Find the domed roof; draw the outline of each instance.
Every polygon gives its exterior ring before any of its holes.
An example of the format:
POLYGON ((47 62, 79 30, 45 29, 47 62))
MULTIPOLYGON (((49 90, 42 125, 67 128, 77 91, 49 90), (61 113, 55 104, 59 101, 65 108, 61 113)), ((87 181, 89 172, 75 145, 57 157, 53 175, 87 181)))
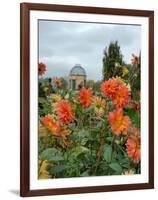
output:
POLYGON ((71 75, 79 75, 86 76, 86 72, 84 68, 80 66, 82 65, 79 64, 77 64, 71 69, 70 74, 71 75))

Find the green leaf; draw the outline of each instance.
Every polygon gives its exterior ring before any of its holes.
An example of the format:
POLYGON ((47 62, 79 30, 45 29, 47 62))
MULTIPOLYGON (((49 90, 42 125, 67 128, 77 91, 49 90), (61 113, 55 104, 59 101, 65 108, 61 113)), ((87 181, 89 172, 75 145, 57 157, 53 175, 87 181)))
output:
POLYGON ((77 134, 79 138, 84 138, 89 136, 89 131, 83 129, 81 130, 80 131, 75 134, 77 134))
POLYGON ((76 157, 78 157, 80 154, 89 152, 89 149, 83 146, 79 146, 75 148, 74 149, 72 155, 76 157))
POLYGON ((61 152, 55 148, 49 148, 45 150, 41 153, 40 157, 41 159, 41 160, 56 161, 64 160, 63 159, 61 152))
POLYGON ((112 147, 111 146, 106 144, 104 147, 104 151, 103 156, 105 161, 106 160, 109 164, 111 162, 112 156, 112 147))
POLYGON ((85 177, 89 176, 89 170, 87 170, 80 175, 81 177, 85 177))
POLYGON ((39 97, 38 100, 39 103, 46 103, 46 99, 43 97, 39 97))
POLYGON ((54 174, 59 173, 66 170, 68 167, 67 165, 58 165, 51 167, 49 171, 50 171, 50 174, 54 174))
POLYGON ((108 166, 111 168, 115 171, 119 172, 120 174, 122 171, 122 167, 117 163, 112 163, 108 166))
POLYGON ((114 138, 115 137, 106 137, 106 141, 112 142, 114 138))
POLYGON ((77 148, 76 146, 76 151, 78 154, 85 153, 89 151, 89 149, 83 146, 78 146, 77 148))
POLYGON ((124 168, 129 168, 130 166, 129 159, 125 158, 126 159, 123 159, 119 161, 121 166, 124 168))
POLYGON ((105 124, 105 123, 101 121, 97 123, 96 128, 99 129, 105 124))
POLYGON ((89 138, 83 138, 81 141, 81 145, 85 145, 87 143, 88 139, 89 138))

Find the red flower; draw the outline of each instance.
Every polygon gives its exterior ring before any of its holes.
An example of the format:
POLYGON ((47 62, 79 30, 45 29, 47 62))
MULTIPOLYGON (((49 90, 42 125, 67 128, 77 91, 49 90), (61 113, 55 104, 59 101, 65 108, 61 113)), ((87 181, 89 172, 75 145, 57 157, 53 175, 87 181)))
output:
POLYGON ((79 95, 79 99, 83 107, 85 108, 90 107, 88 106, 92 103, 93 99, 93 92, 91 88, 87 89, 84 87, 80 90, 79 95))
POLYGON ((141 160, 140 159, 141 154, 140 153, 141 139, 139 135, 139 130, 135 128, 131 128, 132 134, 129 134, 128 137, 126 144, 126 150, 129 157, 130 158, 136 163, 137 163, 141 160))
POLYGON ((41 76, 45 73, 46 69, 46 65, 42 63, 39 63, 38 66, 38 72, 39 76, 41 76))
POLYGON ((129 89, 123 81, 119 78, 114 78, 110 79, 108 81, 104 81, 101 85, 101 91, 103 95, 108 97, 112 99, 114 104, 117 108, 125 106, 127 104, 128 104, 129 99, 130 95, 130 93, 129 89))
POLYGON ((63 123, 63 124, 67 124, 73 121, 74 117, 74 115, 71 104, 67 101, 66 100, 62 100, 56 103, 56 105, 55 111, 56 111, 59 121, 63 123))
POLYGON ((128 116, 124 116, 123 114, 123 110, 120 108, 112 112, 109 112, 109 122, 111 123, 112 129, 115 135, 118 135, 122 133, 123 135, 127 134, 127 130, 128 130, 131 123, 131 121, 129 117, 128 116))

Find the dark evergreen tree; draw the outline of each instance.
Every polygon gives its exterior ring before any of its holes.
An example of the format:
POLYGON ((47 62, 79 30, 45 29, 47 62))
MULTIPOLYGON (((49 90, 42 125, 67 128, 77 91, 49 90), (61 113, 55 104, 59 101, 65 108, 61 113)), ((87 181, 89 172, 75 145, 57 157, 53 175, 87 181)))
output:
POLYGON ((140 78, 141 73, 140 75, 141 69, 141 53, 140 51, 139 57, 133 54, 132 53, 133 57, 133 62, 131 68, 129 75, 130 73, 130 75, 128 79, 129 82, 133 93, 134 93, 138 91, 140 91, 140 80, 141 76, 140 78))
POLYGON ((103 79, 106 80, 112 77, 119 76, 120 76, 122 72, 121 70, 121 66, 124 65, 123 59, 123 55, 122 55, 120 47, 117 41, 113 42, 111 42, 108 47, 106 47, 104 51, 103 64, 103 79))

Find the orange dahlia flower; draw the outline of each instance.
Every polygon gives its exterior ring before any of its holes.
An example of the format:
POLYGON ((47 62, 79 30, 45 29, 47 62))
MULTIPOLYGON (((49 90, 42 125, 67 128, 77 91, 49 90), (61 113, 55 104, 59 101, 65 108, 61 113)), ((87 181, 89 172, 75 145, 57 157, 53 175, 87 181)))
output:
POLYGON ((123 114, 123 110, 120 108, 116 109, 115 111, 111 112, 109 112, 109 121, 111 124, 112 129, 115 135, 118 135, 122 133, 124 135, 128 134, 127 133, 128 128, 129 129, 131 122, 130 118, 128 116, 124 116, 123 114))
POLYGON ((41 76, 45 73, 46 69, 46 65, 45 64, 41 62, 41 63, 38 64, 38 72, 39 76, 41 76))
POLYGON ((101 85, 101 91, 103 95, 108 97, 112 99, 114 104, 117 108, 122 107, 127 104, 128 104, 129 99, 130 95, 130 91, 128 86, 124 83, 122 79, 118 78, 113 78, 111 79, 107 80, 109 81, 104 81, 101 85))
POLYGON ((68 136, 71 132, 69 129, 68 130, 66 126, 61 126, 60 132, 60 136, 61 134, 64 138, 64 136, 68 136))
POLYGON ((50 117, 51 116, 46 115, 43 119, 42 121, 44 126, 54 135, 56 136, 60 136, 60 127, 59 123, 55 121, 56 120, 50 117))
POLYGON ((67 127, 63 126, 58 122, 50 116, 46 115, 43 119, 42 121, 44 126, 53 134, 51 135, 66 137, 64 136, 68 136, 70 134, 70 130, 67 129, 67 127))
POLYGON ((129 157, 130 158, 136 163, 138 163, 140 160, 140 153, 141 139, 139 135, 139 130, 135 128, 133 128, 131 129, 132 133, 133 134, 129 134, 128 137, 126 144, 126 150, 129 157))
POLYGON ((83 107, 85 108, 90 107, 88 106, 92 103, 93 99, 93 92, 91 88, 87 89, 84 87, 80 90, 79 95, 79 99, 83 107))
POLYGON ((122 86, 119 88, 117 93, 116 94, 115 98, 113 100, 114 105, 117 107, 122 107, 128 104, 129 97, 130 95, 129 96, 129 91, 127 87, 125 86, 126 85, 122 86))
POLYGON ((101 88, 100 88, 103 95, 108 97, 110 98, 114 98, 116 95, 118 87, 120 84, 121 79, 111 78, 113 79, 110 79, 106 81, 105 81, 101 84, 101 88))
POLYGON ((59 121, 64 124, 67 124, 73 121, 74 117, 74 115, 71 104, 66 100, 62 100, 56 103, 56 105, 55 111, 56 111, 59 121))

